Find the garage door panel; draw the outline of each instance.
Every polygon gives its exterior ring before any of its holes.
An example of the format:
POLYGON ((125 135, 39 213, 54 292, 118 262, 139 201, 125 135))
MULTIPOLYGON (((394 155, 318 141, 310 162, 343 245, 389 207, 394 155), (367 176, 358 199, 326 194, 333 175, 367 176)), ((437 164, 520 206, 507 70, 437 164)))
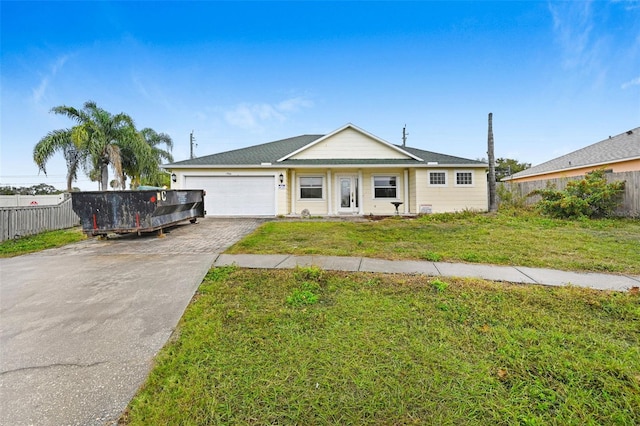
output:
POLYGON ((206 190, 205 207, 208 216, 272 216, 276 215, 275 200, 275 176, 186 176, 184 185, 189 189, 202 189, 206 190))

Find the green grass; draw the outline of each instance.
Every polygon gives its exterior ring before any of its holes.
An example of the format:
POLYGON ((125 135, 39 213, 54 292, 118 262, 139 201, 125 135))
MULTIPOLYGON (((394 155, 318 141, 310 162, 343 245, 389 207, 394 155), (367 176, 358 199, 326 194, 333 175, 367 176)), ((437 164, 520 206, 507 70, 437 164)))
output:
POLYGON ((407 259, 452 262, 463 262, 540 267, 569 270, 640 274, 640 219, 565 220, 545 218, 534 213, 521 212, 504 212, 494 215, 467 212, 458 214, 433 214, 414 219, 391 218, 379 221, 357 222, 301 221, 275 221, 264 224, 252 234, 228 249, 226 253, 277 253, 303 255, 359 256, 392 259, 407 259))
POLYGON ((505 285, 478 280, 442 279, 414 276, 330 272, 238 270, 230 267, 211 269, 180 323, 172 341, 157 355, 155 368, 121 420, 121 424, 139 425, 270 424, 320 425, 324 424, 553 425, 640 424, 640 297, 634 293, 599 292, 587 289, 505 285), (290 304, 286 300, 303 288, 318 296, 314 304, 290 304))
POLYGON ((60 230, 46 232, 31 236, 5 241, 0 244, 0 257, 11 257, 39 251, 51 248, 58 247, 85 239, 86 237, 79 228, 74 228, 70 229, 60 230))

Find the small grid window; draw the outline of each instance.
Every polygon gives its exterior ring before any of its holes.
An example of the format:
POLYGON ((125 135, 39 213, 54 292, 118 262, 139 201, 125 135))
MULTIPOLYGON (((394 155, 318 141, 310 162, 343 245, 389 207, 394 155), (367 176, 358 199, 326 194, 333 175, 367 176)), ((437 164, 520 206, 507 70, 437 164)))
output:
POLYGON ((473 173, 471 172, 456 172, 456 185, 467 185, 465 186, 473 185, 473 173))
POLYGON ((374 198, 397 198, 397 178, 394 176, 374 176, 374 198))
POLYGON ((300 199, 322 199, 323 195, 323 177, 299 177, 300 191, 300 199))
POLYGON ((445 186, 446 184, 446 172, 429 172, 429 183, 430 185, 439 186, 445 186))

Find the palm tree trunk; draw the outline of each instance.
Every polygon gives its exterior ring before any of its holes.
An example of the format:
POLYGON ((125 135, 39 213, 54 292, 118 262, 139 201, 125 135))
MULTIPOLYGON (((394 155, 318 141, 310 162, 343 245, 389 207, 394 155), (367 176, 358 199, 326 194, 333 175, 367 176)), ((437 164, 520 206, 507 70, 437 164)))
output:
POLYGON ((101 190, 105 191, 109 188, 108 173, 108 163, 102 163, 101 168, 101 190))

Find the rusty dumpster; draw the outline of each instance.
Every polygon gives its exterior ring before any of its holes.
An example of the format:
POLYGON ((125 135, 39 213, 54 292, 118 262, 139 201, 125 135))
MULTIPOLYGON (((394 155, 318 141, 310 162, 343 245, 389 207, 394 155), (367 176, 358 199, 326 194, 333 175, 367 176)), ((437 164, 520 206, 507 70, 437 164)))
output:
POLYGON ((142 233, 156 231, 160 231, 164 228, 188 220, 195 222, 197 218, 205 216, 204 203, 205 192, 201 190, 177 190, 153 189, 147 190, 113 191, 92 191, 72 193, 72 207, 75 213, 79 216, 83 232, 89 235, 106 235, 110 233, 122 234, 129 233, 142 233))

